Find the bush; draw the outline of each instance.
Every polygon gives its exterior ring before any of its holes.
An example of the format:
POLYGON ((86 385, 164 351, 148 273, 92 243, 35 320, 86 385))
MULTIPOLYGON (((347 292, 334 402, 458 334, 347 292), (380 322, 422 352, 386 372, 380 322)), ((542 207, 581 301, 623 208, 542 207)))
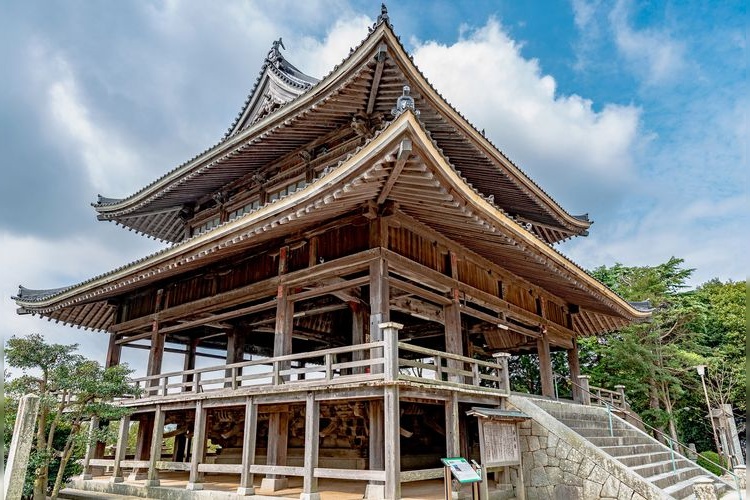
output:
POLYGON ((710 451, 704 451, 699 454, 697 464, 712 473, 720 477, 724 472, 717 464, 718 464, 725 468, 727 467, 727 463, 716 452, 710 451))

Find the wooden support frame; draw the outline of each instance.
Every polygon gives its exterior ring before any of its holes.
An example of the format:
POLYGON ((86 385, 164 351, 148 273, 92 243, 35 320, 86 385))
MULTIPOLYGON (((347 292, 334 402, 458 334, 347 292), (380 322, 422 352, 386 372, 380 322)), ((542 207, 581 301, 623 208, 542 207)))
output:
POLYGON ((160 482, 159 480, 158 471, 156 467, 157 463, 161 458, 161 452, 163 437, 165 415, 161 405, 157 405, 154 416, 153 430, 152 433, 149 460, 149 464, 145 486, 159 486, 160 482))
POLYGON ((130 423, 130 417, 126 415, 120 421, 117 437, 117 441, 112 472, 112 476, 109 482, 116 483, 124 482, 124 477, 121 462, 125 459, 129 433, 130 423))
POLYGON ((186 490, 202 490, 203 486, 202 482, 203 478, 203 473, 199 471, 199 465, 204 462, 206 446, 206 431, 207 409, 205 408, 202 400, 197 400, 195 408, 194 428, 192 442, 192 452, 190 466, 189 479, 186 490))
POLYGON ((240 480, 240 484, 237 491, 238 495, 255 495, 255 490, 253 484, 253 474, 249 468, 255 464, 255 452, 257 433, 258 407, 255 401, 251 398, 247 398, 245 405, 245 416, 243 440, 242 459, 242 470, 240 480))
POLYGON ((305 447, 303 479, 303 490, 300 496, 300 500, 320 500, 320 494, 318 491, 318 479, 314 473, 318 465, 319 445, 319 427, 320 403, 316 400, 313 392, 306 393, 305 420, 305 447))

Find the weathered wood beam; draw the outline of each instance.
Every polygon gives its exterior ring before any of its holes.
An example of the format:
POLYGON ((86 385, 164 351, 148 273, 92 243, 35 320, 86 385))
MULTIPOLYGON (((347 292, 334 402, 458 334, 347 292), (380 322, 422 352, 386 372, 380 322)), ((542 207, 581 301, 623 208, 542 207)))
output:
POLYGON ((408 160, 412 150, 412 144, 410 140, 404 139, 400 143, 396 161, 390 176, 383 187, 379 196, 376 202, 379 205, 383 204, 385 200, 386 200, 408 160))
POLYGON ((369 283, 369 276, 364 276, 362 277, 346 280, 337 281, 333 283, 315 288, 305 291, 287 295, 289 300, 295 302, 307 299, 326 295, 364 285, 369 283))
POLYGON ((367 103, 366 114, 369 115, 373 112, 381 78, 383 73, 384 65, 387 54, 387 44, 381 44, 378 48, 375 57, 377 62, 367 103))
POLYGON ((443 313, 443 309, 428 302, 406 295, 398 297, 391 299, 390 303, 391 309, 406 313, 415 317, 442 324, 446 321, 443 313))

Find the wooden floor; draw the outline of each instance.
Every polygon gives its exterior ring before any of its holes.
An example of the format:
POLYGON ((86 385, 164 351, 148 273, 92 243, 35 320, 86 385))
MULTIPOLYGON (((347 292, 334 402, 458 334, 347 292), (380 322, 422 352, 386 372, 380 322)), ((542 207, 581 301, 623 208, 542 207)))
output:
MULTIPOLYGON (((321 479, 318 484, 322 500, 362 500, 367 482, 361 481, 356 481, 321 479)), ((417 482, 407 483, 402 484, 402 499, 409 500, 439 500, 444 498, 443 480, 429 480, 417 482)), ((239 476, 224 474, 219 475, 206 474, 203 481, 204 491, 213 491, 229 493, 235 493, 239 482, 239 476)), ((267 498, 290 498, 299 499, 302 488, 302 478, 289 477, 289 488, 273 492, 258 489, 262 478, 256 475, 255 485, 256 489, 256 495, 267 498)), ((160 476, 160 487, 180 489, 184 490, 188 481, 188 474, 184 472, 162 472, 160 476)), ((92 481, 109 481, 110 476, 95 476, 92 481)), ((126 484, 137 485, 142 485, 143 481, 126 482, 126 484)))

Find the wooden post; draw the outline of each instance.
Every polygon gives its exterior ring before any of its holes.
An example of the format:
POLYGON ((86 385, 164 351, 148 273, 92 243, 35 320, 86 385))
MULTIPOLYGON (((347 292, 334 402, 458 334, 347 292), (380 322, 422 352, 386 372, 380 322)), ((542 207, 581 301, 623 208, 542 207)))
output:
POLYGON ((396 385, 385 386, 384 392, 385 438, 385 481, 384 498, 389 499, 397 499, 401 498, 400 471, 400 422, 399 389, 396 385))
POLYGON ((499 375, 502 380, 500 389, 505 390, 509 396, 511 391, 509 372, 509 366, 508 362, 511 355, 510 353, 502 352, 492 354, 499 366, 498 367, 499 375))
POLYGON ((96 449, 97 442, 94 440, 96 431, 99 426, 99 417, 93 416, 90 421, 90 426, 88 432, 88 437, 85 456, 84 457, 82 465, 83 470, 82 471, 81 479, 86 480, 92 479, 90 461, 93 457, 96 449))
MULTIPOLYGON (((267 456, 267 465, 276 465, 285 466, 287 459, 288 427, 288 409, 280 408, 281 411, 271 413, 269 420, 267 456)), ((261 486, 262 490, 278 491, 287 487, 288 481, 286 477, 278 474, 267 474, 262 481, 261 486)))
POLYGON ((554 383, 549 341, 545 331, 537 340, 537 349, 539 361, 539 369, 541 381, 542 395, 548 397, 554 397, 554 383))
MULTIPOLYGON (((369 448, 368 452, 369 464, 369 469, 375 471, 383 471, 385 467, 384 426, 384 412, 383 399, 369 400, 369 409, 368 413, 369 421, 369 448)), ((364 498, 371 500, 379 500, 384 498, 384 483, 381 481, 370 481, 366 487, 364 498)))
POLYGON ((379 328, 385 341, 385 366, 384 375, 386 381, 393 381, 398 379, 399 369, 399 363, 398 338, 399 330, 403 328, 403 325, 395 322, 386 322, 378 325, 379 328))
MULTIPOLYGON (((165 335, 159 332, 158 322, 154 320, 152 327, 151 345, 147 369, 147 376, 159 375, 161 371, 164 351, 165 335)), ((153 396, 158 394, 159 379, 152 379, 147 383, 146 396, 153 396)))
MULTIPOLYGON (((148 454, 150 451, 154 414, 146 414, 139 419, 138 424, 136 443, 134 456, 135 460, 142 461, 148 459, 148 454)), ((147 479, 147 473, 141 468, 135 467, 131 472, 128 478, 129 481, 135 481, 147 479)))
POLYGON ((257 430, 257 405, 252 398, 248 398, 245 407, 245 415, 242 456, 242 469, 240 483, 237 492, 240 495, 255 495, 255 490, 253 484, 253 474, 248 471, 249 466, 253 465, 255 461, 255 453, 257 430))
MULTIPOLYGON (((183 366, 184 371, 190 371, 195 369, 196 353, 200 338, 193 338, 187 346, 183 366)), ((187 385, 194 381, 194 374, 185 374, 182 379, 183 383, 182 392, 189 392, 193 390, 193 385, 187 385)))
POLYGON ((149 466, 145 486, 159 486, 158 470, 156 468, 156 464, 161 458, 161 451, 163 438, 164 420, 164 412, 162 409, 161 405, 157 405, 154 416, 154 420, 150 451, 149 466))
MULTIPOLYGON (((383 333, 378 326, 389 321, 389 298, 388 269, 387 262, 383 259, 376 259, 371 261, 369 270, 370 286, 370 319, 369 324, 371 341, 383 341, 383 333)), ((371 353, 371 358, 383 357, 382 349, 376 348, 371 353)), ((376 365, 371 368, 371 373, 382 373, 382 369, 376 365)))
POLYGON ((105 368, 107 368, 118 365, 120 364, 121 356, 122 345, 116 343, 116 333, 110 333, 109 340, 107 355, 105 363, 105 368))
POLYGON ((580 403, 584 405, 591 405, 591 401, 589 389, 589 376, 585 375, 580 375, 577 382, 580 388, 580 403))
MULTIPOLYGON (((292 341, 294 305, 288 298, 288 287, 284 285, 279 285, 277 293, 277 302, 274 345, 274 356, 280 356, 292 354, 292 341)), ((271 413, 269 420, 267 455, 267 464, 285 466, 287 457, 288 425, 288 411, 284 410, 271 413)), ((284 476, 269 474, 262 480, 261 489, 275 491, 287 487, 287 480, 284 476)), ((289 247, 285 246, 280 248, 279 259, 279 275, 285 274, 288 268, 287 259, 289 247)), ((289 361, 275 364, 280 371, 288 370, 290 366, 289 361)), ((279 381, 283 383, 289 380, 289 375, 282 375, 279 381)))
POLYGON ((112 476, 110 481, 113 483, 119 483, 124 481, 124 477, 121 465, 121 461, 125 459, 127 450, 130 422, 129 416, 124 416, 120 421, 116 448, 115 452, 112 476))
POLYGON ((572 340, 573 345, 572 348, 567 350, 567 357, 570 375, 570 380, 573 382, 572 387, 572 398, 575 402, 580 400, 579 390, 575 383, 580 375, 579 351, 578 350, 577 340, 574 336, 572 340))
POLYGON ((458 399, 458 393, 454 391, 450 391, 450 399, 445 402, 446 438, 446 457, 456 457, 460 456, 460 435, 458 399))
MULTIPOLYGON (((349 305, 351 311, 352 321, 352 345, 355 346, 365 343, 365 334, 364 330, 365 316, 364 310, 361 304, 351 302, 349 305)), ((364 359, 364 351, 352 351, 352 361, 360 361, 364 359)), ((360 374, 364 372, 364 367, 357 367, 352 370, 352 374, 360 374)))
MULTIPOLYGON (((226 363, 227 365, 241 362, 244 360, 244 337, 235 329, 227 330, 227 344, 226 363)), ((241 369, 227 369, 225 372, 225 378, 228 379, 240 376, 241 374, 241 369)), ((236 381, 234 384, 232 380, 225 380, 224 387, 227 388, 236 388, 236 381)))
POLYGON ((186 487, 187 490, 202 490, 203 486, 202 482, 203 478, 203 473, 199 472, 198 467, 204 459, 206 446, 206 426, 207 410, 203 408, 203 401, 199 400, 196 404, 194 423, 194 429, 192 441, 192 452, 189 475, 189 481, 186 487))
MULTIPOLYGON (((451 291, 451 304, 445 305, 443 309, 445 321, 445 352, 453 354, 464 355, 461 318, 459 296, 459 290, 454 287, 451 291)), ((449 252, 451 277, 455 280, 459 280, 458 263, 457 255, 453 252, 449 252)), ((447 367, 452 370, 458 370, 463 369, 463 363, 457 360, 449 359, 447 362, 447 367)), ((463 377, 457 374, 449 372, 448 381, 452 382, 463 383, 463 377)))
POLYGON ((320 500, 320 494, 318 491, 318 481, 314 474, 315 469, 318 465, 319 443, 319 402, 315 400, 315 394, 309 391, 306 396, 305 419, 305 436, 303 490, 300 496, 300 500, 320 500))

